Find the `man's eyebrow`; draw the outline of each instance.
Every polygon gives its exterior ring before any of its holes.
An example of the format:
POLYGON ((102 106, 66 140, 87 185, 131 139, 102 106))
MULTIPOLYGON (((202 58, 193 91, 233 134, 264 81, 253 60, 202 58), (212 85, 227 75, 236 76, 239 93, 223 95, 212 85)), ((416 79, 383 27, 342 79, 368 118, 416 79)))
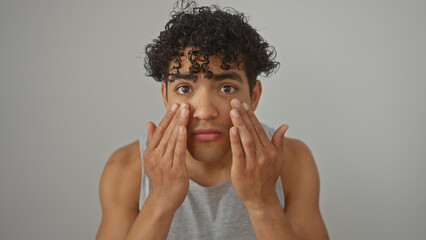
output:
POLYGON ((179 74, 174 75, 175 79, 179 79, 188 80, 194 81, 195 77, 194 79, 189 73, 182 73, 184 74, 179 73, 179 74))
POLYGON ((235 72, 231 71, 232 72, 227 72, 216 74, 213 75, 213 80, 216 81, 220 81, 226 79, 235 80, 241 83, 243 83, 243 80, 239 74, 235 72))
MULTIPOLYGON (((212 80, 215 81, 220 81, 226 79, 235 80, 241 83, 243 83, 243 80, 241 76, 237 73, 233 71, 229 72, 226 72, 217 74, 213 74, 212 80)), ((177 80, 178 79, 187 80, 195 82, 196 80, 196 78, 195 78, 188 73, 180 73, 175 75, 175 79, 177 80)))

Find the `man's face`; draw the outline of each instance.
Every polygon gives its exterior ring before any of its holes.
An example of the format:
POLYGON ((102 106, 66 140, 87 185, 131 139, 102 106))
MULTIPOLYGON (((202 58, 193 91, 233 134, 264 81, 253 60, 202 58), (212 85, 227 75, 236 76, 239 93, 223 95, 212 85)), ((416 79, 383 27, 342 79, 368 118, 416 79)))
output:
POLYGON ((195 81, 184 77, 189 73, 189 68, 192 64, 186 59, 187 54, 181 58, 182 67, 179 70, 180 75, 176 77, 175 81, 168 85, 167 90, 164 82, 162 82, 162 93, 165 106, 169 107, 176 103, 188 103, 190 112, 187 129, 188 134, 187 143, 187 149, 194 159, 205 162, 210 162, 220 160, 230 155, 231 147, 229 137, 229 130, 232 126, 232 122, 230 116, 231 104, 231 100, 235 98, 250 105, 255 110, 261 93, 261 88, 260 81, 257 81, 253 88, 252 97, 250 97, 249 86, 245 71, 236 68, 228 70, 221 69, 221 59, 216 56, 210 56, 209 70, 213 73, 213 78, 205 78, 203 71, 197 75, 198 79, 195 81))

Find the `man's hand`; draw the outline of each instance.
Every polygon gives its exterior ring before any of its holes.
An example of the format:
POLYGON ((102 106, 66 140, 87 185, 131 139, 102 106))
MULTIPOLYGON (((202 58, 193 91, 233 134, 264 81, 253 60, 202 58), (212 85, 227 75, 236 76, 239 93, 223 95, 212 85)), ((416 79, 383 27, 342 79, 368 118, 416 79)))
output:
POLYGON ((243 204, 250 210, 260 210, 273 203, 278 200, 275 190, 275 185, 284 165, 284 135, 289 126, 285 124, 278 128, 273 135, 271 142, 254 114, 253 110, 245 103, 242 104, 238 99, 234 99, 231 103, 233 108, 230 113, 234 127, 230 128, 230 139, 232 151, 232 161, 231 178, 236 192, 243 204))
POLYGON ((188 105, 183 103, 180 107, 176 104, 171 107, 157 127, 151 122, 147 122, 148 136, 148 141, 146 150, 143 155, 144 159, 144 168, 146 173, 150 180, 150 192, 148 198, 166 210, 169 210, 173 212, 177 210, 183 202, 188 192, 189 186, 189 176, 187 171, 186 162, 187 134, 186 126, 188 122, 189 110, 188 105))

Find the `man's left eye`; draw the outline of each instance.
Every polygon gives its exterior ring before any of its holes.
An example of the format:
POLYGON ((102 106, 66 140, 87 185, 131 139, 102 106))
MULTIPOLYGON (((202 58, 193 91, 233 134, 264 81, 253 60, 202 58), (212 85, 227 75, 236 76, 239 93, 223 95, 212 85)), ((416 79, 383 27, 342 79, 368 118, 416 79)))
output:
POLYGON ((229 85, 225 85, 223 86, 222 86, 220 90, 225 93, 231 93, 235 91, 237 89, 233 86, 229 85))

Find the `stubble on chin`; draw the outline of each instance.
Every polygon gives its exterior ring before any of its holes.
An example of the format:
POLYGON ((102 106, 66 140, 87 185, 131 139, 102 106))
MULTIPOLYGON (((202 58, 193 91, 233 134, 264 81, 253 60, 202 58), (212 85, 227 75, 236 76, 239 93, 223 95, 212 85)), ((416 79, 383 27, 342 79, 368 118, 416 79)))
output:
POLYGON ((195 160, 203 162, 210 162, 219 161, 226 157, 230 154, 229 153, 231 149, 229 140, 225 143, 218 144, 213 142, 211 143, 206 142, 202 143, 189 143, 188 146, 188 151, 189 153, 195 160))

